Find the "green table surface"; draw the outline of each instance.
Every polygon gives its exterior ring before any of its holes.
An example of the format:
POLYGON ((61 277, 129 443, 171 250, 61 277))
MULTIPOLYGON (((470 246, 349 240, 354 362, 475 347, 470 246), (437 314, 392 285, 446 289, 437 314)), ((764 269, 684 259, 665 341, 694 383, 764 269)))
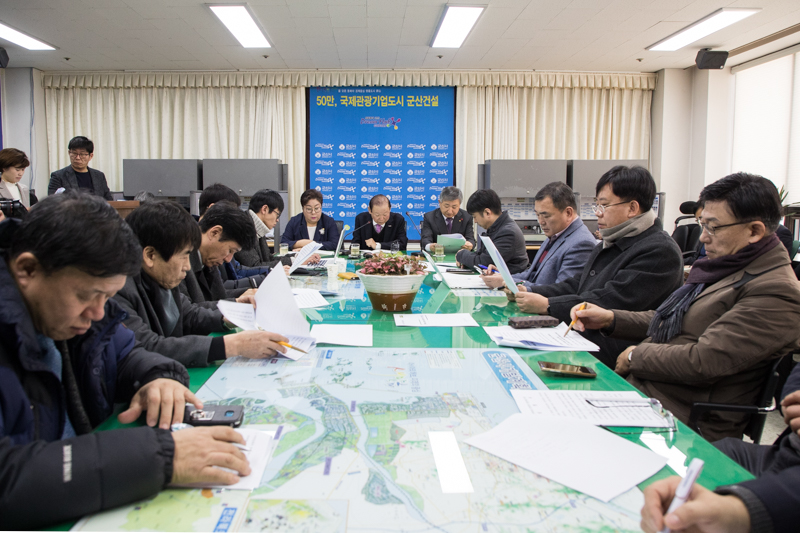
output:
MULTIPOLYGON (((481 328, 431 328, 395 327, 393 313, 374 311, 364 290, 360 298, 340 299, 327 298, 332 302, 327 308, 303 309, 310 323, 373 324, 373 347, 490 348, 498 347, 481 328)), ((668 464, 660 472, 639 485, 642 489, 654 481, 682 472, 694 457, 702 458, 706 464, 698 483, 708 488, 753 479, 752 475, 679 421, 677 432, 661 432, 632 428, 610 428, 624 438, 646 447, 668 458, 668 464)), ((545 352, 516 348, 514 349, 551 390, 636 390, 622 378, 587 352, 545 352), (536 362, 541 360, 589 366, 597 372, 597 378, 591 379, 557 377, 543 373, 536 362)), ((447 286, 427 275, 409 313, 469 313, 482 326, 506 325, 508 317, 522 315, 515 303, 509 302, 501 291, 495 296, 457 296, 447 286)), ((330 281, 326 275, 318 276, 291 276, 290 283, 295 287, 301 287, 345 291, 349 289, 353 294, 360 281, 330 281)), ((197 391, 215 371, 218 364, 203 368, 189 369, 192 391, 197 391)), ((97 429, 100 431, 124 427, 113 416, 97 429)), ((348 259, 348 270, 352 271, 357 268, 354 261, 348 259)), ((454 262, 454 256, 449 255, 443 261, 454 262)), ((65 524, 60 530, 68 529, 69 525, 65 524)), ((142 425, 140 421, 131 425, 142 425)), ((323 347, 332 345, 318 344, 323 347)))

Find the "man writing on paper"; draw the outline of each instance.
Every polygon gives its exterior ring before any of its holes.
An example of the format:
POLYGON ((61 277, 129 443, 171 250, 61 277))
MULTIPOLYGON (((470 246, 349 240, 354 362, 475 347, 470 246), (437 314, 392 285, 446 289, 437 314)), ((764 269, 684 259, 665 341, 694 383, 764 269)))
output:
MULTIPOLYGON (((562 282, 550 285, 520 286, 516 296, 507 291, 509 299, 515 299, 522 312, 551 315, 568 324, 572 307, 584 302, 620 309, 642 311, 655 308, 683 283, 683 264, 680 250, 672 238, 665 233, 651 208, 656 194, 655 182, 645 168, 616 166, 602 176, 597 185, 595 212, 603 238, 602 244, 596 246, 587 260, 582 272, 562 282)), ((590 331, 585 337, 602 348, 597 357, 609 367, 614 368, 617 356, 626 345, 590 331)))
POLYGON ((459 188, 453 186, 443 187, 439 197, 439 208, 425 214, 422 221, 420 247, 424 250, 430 252, 439 235, 461 234, 466 241, 462 248, 468 250, 472 250, 476 244, 474 236, 472 217, 460 207, 464 196, 459 188))
MULTIPOLYGON (((728 403, 750 405, 755 403, 775 359, 794 352, 800 345, 797 325, 800 320, 800 290, 786 251, 775 234, 782 212, 778 191, 770 181, 759 176, 738 172, 705 187, 699 196, 704 208, 700 220, 703 230, 700 239, 705 245, 708 258, 696 261, 684 286, 677 290, 654 311, 636 312, 604 309, 593 304, 583 311, 573 311, 579 320, 575 330, 595 329, 617 338, 642 343, 625 349, 617 358, 616 371, 647 395, 658 399, 682 421, 687 422, 693 402, 728 403)), ((714 411, 698 422, 703 437, 713 441, 727 436, 740 438, 749 418, 746 414, 714 411)))
MULTIPOLYGON (((502 208, 501 201, 495 191, 487 189, 477 191, 470 196, 467 205, 467 210, 479 226, 485 230, 484 234, 491 238, 499 253, 503 258, 511 274, 521 273, 529 264, 523 233, 519 227, 502 208)), ((459 265, 470 268, 480 265, 488 265, 492 263, 491 255, 479 241, 476 251, 463 249, 457 252, 456 260, 459 265)))
POLYGON ((355 228, 352 238, 354 243, 360 244, 361 249, 384 250, 391 251, 393 243, 397 243, 400 250, 406 250, 408 240, 406 232, 406 222, 402 215, 391 211, 391 202, 384 194, 379 194, 372 197, 369 203, 368 212, 357 215, 354 222, 355 228))
MULTIPOLYGON (((530 266, 524 272, 513 275, 513 280, 529 289, 536 285, 544 285, 559 283, 580 273, 597 242, 579 217, 574 194, 571 188, 562 182, 553 182, 540 189, 534 198, 535 208, 540 226, 546 237, 530 266)), ((499 273, 482 276, 487 286, 492 288, 505 286, 504 280, 499 273)))
POLYGON ((245 475, 249 474, 248 462, 232 442, 245 442, 230 428, 190 429, 173 434, 168 431, 171 423, 183 420, 185 402, 203 406, 187 388, 190 379, 182 365, 144 349, 123 324, 124 312, 110 298, 139 267, 141 250, 129 227, 103 199, 74 191, 41 200, 22 222, 10 219, 0 224, 0 331, 0 481, 0 530, 39 529, 154 495, 171 482, 235 483, 239 476, 212 467, 225 466, 245 475), (92 432, 114 412, 114 402, 131 403, 118 417, 121 423, 132 423, 146 410, 146 426, 112 431, 92 432))
POLYGON ((136 334, 136 338, 148 349, 169 357, 191 367, 201 367, 215 361, 238 355, 254 358, 268 357, 278 352, 285 353, 285 349, 276 343, 288 340, 280 334, 262 331, 248 331, 212 338, 209 333, 229 330, 219 310, 204 308, 194 303, 177 288, 190 270, 190 257, 201 243, 201 234, 197 224, 183 208, 174 202, 153 202, 141 206, 132 212, 126 219, 142 246, 142 267, 140 273, 130 277, 114 298, 129 315, 123 322, 136 334))

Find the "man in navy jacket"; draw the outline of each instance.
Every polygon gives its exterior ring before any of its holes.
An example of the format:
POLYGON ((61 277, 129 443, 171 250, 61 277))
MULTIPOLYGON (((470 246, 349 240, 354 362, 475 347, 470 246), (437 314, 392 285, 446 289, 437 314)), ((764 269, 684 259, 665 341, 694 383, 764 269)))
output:
POLYGON ((391 211, 391 201, 384 194, 377 194, 370 199, 368 211, 357 215, 354 222, 353 243, 358 243, 362 250, 384 250, 391 251, 392 245, 397 243, 400 250, 406 250, 408 241, 405 220, 402 215, 391 211))
POLYGON ((168 430, 170 424, 183 419, 185 401, 203 406, 186 387, 189 378, 183 366, 142 348, 122 322, 127 314, 110 298, 125 282, 126 275, 138 272, 142 252, 130 228, 104 200, 84 193, 71 192, 46 198, 31 210, 23 223, 14 219, 0 223, 0 333, 0 529, 40 528, 151 496, 169 483, 212 482, 235 483, 238 476, 212 467, 224 465, 244 475, 250 473, 246 459, 231 442, 244 442, 240 435, 229 428, 197 428, 172 434, 168 430), (130 401, 130 407, 118 416, 121 423, 132 423, 146 410, 148 426, 92 434, 92 430, 112 413, 114 402, 130 401))

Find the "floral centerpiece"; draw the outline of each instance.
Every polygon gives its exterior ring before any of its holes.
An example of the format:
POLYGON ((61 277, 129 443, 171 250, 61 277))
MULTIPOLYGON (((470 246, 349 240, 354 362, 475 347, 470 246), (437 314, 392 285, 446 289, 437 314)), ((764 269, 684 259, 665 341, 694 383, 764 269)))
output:
POLYGON ((426 275, 424 266, 418 257, 414 257, 403 254, 390 254, 378 253, 358 264, 361 268, 357 272, 366 290, 374 309, 380 311, 390 312, 410 310, 414 299, 426 275))

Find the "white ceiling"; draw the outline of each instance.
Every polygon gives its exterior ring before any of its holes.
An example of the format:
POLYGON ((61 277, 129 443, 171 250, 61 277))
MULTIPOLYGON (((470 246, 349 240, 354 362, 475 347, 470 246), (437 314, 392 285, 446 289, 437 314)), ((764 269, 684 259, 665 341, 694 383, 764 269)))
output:
MULTIPOLYGON (((274 47, 270 49, 243 49, 206 6, 207 0, 0 0, 0 21, 58 47, 56 51, 31 52, 1 40, 10 57, 10 67, 33 67, 45 70, 169 70, 360 69, 458 69, 617 71, 656 71, 663 68, 683 68, 693 65, 697 50, 706 47, 728 51, 800 22, 800 0, 464 0, 457 3, 489 5, 460 50, 433 49, 429 46, 446 0, 248 0, 274 47), (721 7, 761 7, 763 11, 677 52, 648 52, 644 48, 721 7)), ((800 41, 800 33, 729 61, 730 66, 800 41)))

